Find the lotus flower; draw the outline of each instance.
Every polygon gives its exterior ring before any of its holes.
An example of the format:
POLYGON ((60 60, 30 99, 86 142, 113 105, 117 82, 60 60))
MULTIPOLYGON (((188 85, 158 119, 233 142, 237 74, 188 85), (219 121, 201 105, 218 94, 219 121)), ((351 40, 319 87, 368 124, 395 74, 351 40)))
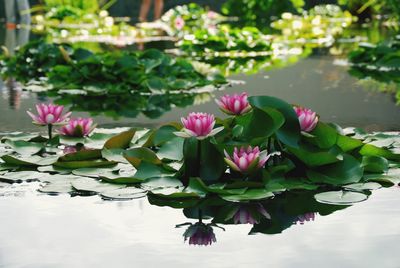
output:
POLYGON ((175 20, 174 25, 175 23, 175 28, 178 30, 184 29, 182 28, 185 26, 185 22, 183 18, 181 17, 177 17, 175 20))
POLYGON ((62 115, 62 114, 64 107, 65 106, 61 106, 50 104, 40 104, 36 105, 36 107, 38 114, 39 115, 35 115, 29 111, 27 111, 28 115, 33 119, 33 123, 39 125, 45 126, 46 125, 63 125, 67 123, 68 121, 68 117, 70 116, 71 112, 67 113, 68 114, 62 115))
POLYGON ((211 245, 211 244, 216 242, 216 238, 212 228, 209 224, 207 225, 201 222, 199 222, 192 225, 190 225, 183 235, 186 242, 188 238, 189 240, 189 245, 197 245, 201 246, 202 245, 206 246, 211 245))
POLYGON ((247 93, 244 92, 239 95, 237 94, 229 95, 227 94, 223 96, 218 100, 216 100, 216 102, 220 109, 224 112, 230 115, 240 115, 245 113, 251 110, 251 107, 247 100, 248 96, 247 93))
POLYGON ((195 137, 200 140, 204 139, 208 137, 213 136, 219 132, 224 128, 220 127, 213 129, 215 124, 215 120, 214 115, 209 114, 205 113, 191 113, 185 118, 181 118, 182 123, 184 127, 181 132, 175 132, 174 134, 181 137, 187 138, 191 137, 195 137))
POLYGON ((271 219, 270 215, 261 204, 256 204, 256 207, 254 207, 240 206, 236 213, 234 214, 233 219, 234 224, 255 224, 259 223, 260 215, 264 217, 264 218, 271 219), (255 214, 261 214, 259 215, 253 215, 255 214))
POLYGON ((259 168, 263 167, 271 155, 272 154, 268 155, 267 150, 260 152, 258 145, 255 149, 248 145, 247 150, 244 146, 239 149, 236 147, 234 148, 233 157, 229 156, 227 152, 224 149, 225 156, 226 156, 225 160, 228 165, 234 170, 242 173, 247 174, 252 172, 259 168))
POLYGON ((93 120, 90 118, 72 118, 68 123, 68 124, 62 127, 59 132, 63 135, 73 137, 82 137, 87 136, 95 129, 96 125, 93 124, 93 120))
POLYGON ((314 221, 315 217, 315 213, 313 212, 308 212, 310 213, 306 213, 302 215, 297 216, 297 219, 295 221, 296 225, 298 223, 302 225, 306 222, 313 221, 314 221))
POLYGON ((294 109, 298 117, 301 129, 301 131, 307 132, 311 132, 316 126, 318 122, 318 117, 316 113, 311 110, 307 108, 296 106, 295 105, 294 109))

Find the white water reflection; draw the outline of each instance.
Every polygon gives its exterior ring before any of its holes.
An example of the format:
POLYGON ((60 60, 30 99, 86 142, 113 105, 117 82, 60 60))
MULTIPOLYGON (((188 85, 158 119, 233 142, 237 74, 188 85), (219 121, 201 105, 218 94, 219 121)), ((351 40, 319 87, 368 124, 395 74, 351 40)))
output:
POLYGON ((12 196, 0 197, 0 220, 3 226, 0 230, 0 267, 11 267, 187 267, 361 267, 398 267, 400 244, 400 208, 394 205, 400 202, 400 192, 398 187, 376 190, 367 201, 336 212, 328 216, 319 216, 312 222, 302 225, 295 225, 278 235, 247 235, 252 225, 240 225, 226 226, 226 232, 215 227, 217 242, 209 247, 190 246, 183 242, 183 229, 176 229, 174 225, 187 221, 180 210, 164 207, 151 206, 146 199, 123 202, 101 201, 99 197, 40 196, 36 193, 27 191, 23 198, 12 196))

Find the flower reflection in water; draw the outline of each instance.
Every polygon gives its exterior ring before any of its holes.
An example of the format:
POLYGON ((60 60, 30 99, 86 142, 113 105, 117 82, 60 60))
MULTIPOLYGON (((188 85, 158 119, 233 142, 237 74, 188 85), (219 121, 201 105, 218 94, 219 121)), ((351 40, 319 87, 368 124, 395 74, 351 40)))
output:
POLYGON ((245 205, 241 205, 236 212, 233 217, 233 220, 234 224, 258 224, 262 218, 269 219, 271 219, 271 216, 261 204, 256 204, 251 206, 245 205))
POLYGON ((312 212, 308 212, 310 213, 306 213, 302 215, 297 216, 297 218, 294 222, 295 224, 299 224, 303 225, 305 222, 314 221, 315 219, 316 213, 312 212))
POLYGON ((189 239, 189 245, 196 245, 203 246, 201 245, 208 246, 217 241, 215 235, 211 226, 211 224, 205 224, 201 222, 198 222, 194 224, 190 224, 190 225, 183 234, 185 242, 189 239))

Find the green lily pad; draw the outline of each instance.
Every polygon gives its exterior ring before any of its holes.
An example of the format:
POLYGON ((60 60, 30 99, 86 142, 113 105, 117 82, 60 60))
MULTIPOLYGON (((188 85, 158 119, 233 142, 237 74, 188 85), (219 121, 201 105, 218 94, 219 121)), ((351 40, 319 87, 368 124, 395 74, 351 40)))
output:
POLYGON ((128 187, 126 188, 122 188, 103 192, 100 194, 103 198, 113 200, 127 200, 136 199, 140 198, 145 197, 147 192, 142 189, 134 187, 128 187))
POLYGON ((129 147, 132 139, 135 134, 135 130, 130 130, 121 133, 113 137, 106 141, 105 145, 104 143, 104 148, 111 149, 125 149, 129 147))
POLYGON ((365 183, 358 183, 346 185, 343 187, 350 190, 358 191, 371 190, 376 190, 382 187, 379 183, 373 182, 369 182, 365 183))
POLYGON ((112 184, 101 182, 98 180, 90 178, 79 178, 71 183, 73 188, 78 191, 82 192, 93 193, 99 193, 103 192, 117 189, 124 188, 124 187, 125 186, 112 184))
POLYGON ((1 175, 0 176, 0 181, 11 183, 31 182, 32 181, 43 181, 49 174, 37 172, 35 171, 22 171, 18 172, 11 172, 1 175))
POLYGON ((345 191, 328 191, 330 192, 325 192, 317 194, 314 197, 318 202, 327 204, 340 205, 352 205, 352 204, 364 201, 368 199, 368 195, 359 192, 345 191))
POLYGON ((268 190, 266 189, 250 189, 245 192, 246 193, 234 195, 220 195, 222 199, 223 199, 230 202, 241 202, 255 200, 261 200, 269 198, 274 196, 274 194, 268 190))
POLYGON ((56 162, 58 158, 58 156, 41 157, 36 155, 34 156, 22 157, 18 157, 9 155, 5 155, 0 158, 6 163, 6 164, 20 166, 45 166, 50 165, 56 162))
POLYGON ((121 163, 129 163, 123 155, 125 151, 124 149, 120 149, 118 148, 114 149, 110 149, 104 148, 101 152, 102 157, 107 160, 121 163))
POLYGON ((58 162, 53 163, 54 166, 63 168, 76 169, 82 168, 101 167, 109 167, 114 166, 118 163, 112 161, 96 160, 92 161, 78 161, 62 162, 58 161, 58 162))
POLYGON ((33 155, 41 151, 44 147, 44 145, 39 143, 30 142, 24 141, 18 141, 6 140, 5 144, 6 143, 9 146, 16 152, 21 155, 33 155))

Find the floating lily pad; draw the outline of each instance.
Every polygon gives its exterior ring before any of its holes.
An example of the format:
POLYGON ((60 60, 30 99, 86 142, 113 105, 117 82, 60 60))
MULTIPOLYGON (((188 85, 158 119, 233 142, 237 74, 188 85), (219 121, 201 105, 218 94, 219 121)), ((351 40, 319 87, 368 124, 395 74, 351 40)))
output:
POLYGON ((317 194, 314 197, 318 202, 327 204, 342 205, 352 205, 352 204, 364 201, 368 199, 367 195, 362 193, 349 191, 328 191, 330 192, 325 192, 317 194))
POLYGON ((124 158, 123 154, 125 151, 124 149, 120 149, 118 148, 114 149, 110 149, 104 148, 101 153, 103 158, 109 161, 113 161, 121 163, 130 163, 124 158))
POLYGON ((38 171, 43 172, 53 173, 62 174, 69 174, 71 173, 71 169, 69 169, 58 167, 51 165, 47 165, 49 166, 39 166, 37 169, 38 171))
POLYGON ((91 193, 99 193, 112 190, 123 188, 125 186, 106 183, 101 182, 95 179, 87 178, 79 178, 71 183, 73 188, 77 190, 77 191, 91 193))
POLYGON ((65 181, 61 182, 59 182, 49 183, 44 186, 38 190, 39 192, 46 193, 51 195, 53 194, 57 194, 70 193, 74 191, 72 187, 71 182, 65 181))
POLYGON ((92 161, 79 161, 61 162, 59 161, 54 163, 53 165, 57 167, 75 169, 83 168, 98 167, 108 167, 113 166, 117 164, 116 162, 99 160, 94 160, 92 161))
POLYGON ((239 202, 255 200, 261 200, 269 198, 274 196, 275 195, 271 192, 265 189, 250 189, 245 192, 246 193, 241 194, 231 195, 220 195, 222 199, 232 202, 239 202))
POLYGON ((344 188, 351 190, 357 191, 370 190, 376 190, 382 187, 379 183, 373 182, 368 182, 366 183, 357 183, 344 186, 344 188))
POLYGON ((151 192, 151 194, 156 195, 163 198, 174 199, 182 199, 193 198, 197 198, 201 197, 196 193, 190 192, 185 192, 183 191, 183 187, 177 187, 179 188, 173 187, 169 187, 165 188, 161 188, 153 189, 151 192))
POLYGON ((167 187, 183 187, 183 185, 181 181, 175 178, 171 177, 154 177, 156 178, 151 178, 144 181, 142 185, 148 189, 153 189, 162 187, 166 188, 167 187))
POLYGON ((49 175, 45 173, 42 173, 34 171, 22 171, 18 172, 11 172, 1 175, 0 176, 0 181, 11 183, 29 182, 34 181, 42 181, 49 175))
POLYGON ((23 166, 45 166, 50 165, 56 162, 58 158, 58 156, 41 157, 39 156, 19 157, 9 155, 5 155, 1 157, 1 158, 4 162, 10 165, 23 166))
POLYGON ((44 145, 40 143, 29 142, 23 141, 18 141, 6 140, 5 144, 6 143, 9 146, 17 153, 23 155, 33 155, 41 151, 44 147, 44 145))
POLYGON ((145 197, 147 192, 142 189, 134 187, 126 187, 128 188, 124 188, 107 191, 101 193, 101 196, 106 199, 117 200, 128 200, 140 198, 145 197))

